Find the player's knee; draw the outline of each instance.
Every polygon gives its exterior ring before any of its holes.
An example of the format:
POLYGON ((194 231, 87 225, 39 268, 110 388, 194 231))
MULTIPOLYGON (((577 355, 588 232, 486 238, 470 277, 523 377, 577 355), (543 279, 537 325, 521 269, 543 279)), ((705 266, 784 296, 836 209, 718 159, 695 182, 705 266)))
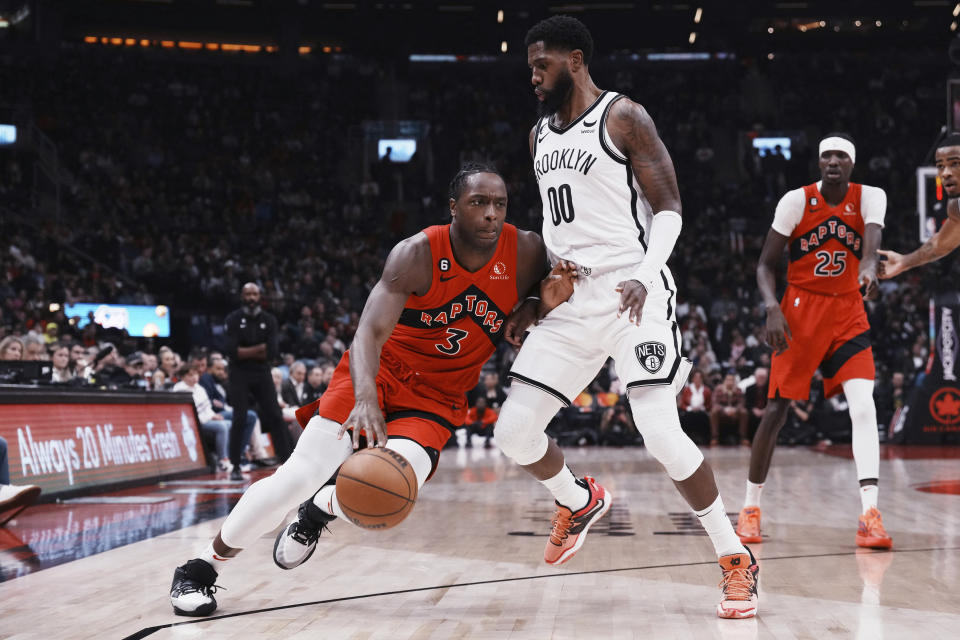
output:
POLYGON ((338 464, 347 458, 352 453, 352 444, 348 437, 338 440, 340 425, 331 420, 315 416, 308 423, 289 458, 277 470, 274 475, 282 478, 284 482, 305 482, 315 490, 329 478, 329 460, 331 456, 339 459, 338 464))
POLYGON ((533 464, 542 458, 546 452, 548 445, 548 441, 545 433, 546 423, 541 424, 535 411, 529 408, 508 399, 503 405, 494 429, 494 436, 497 443, 502 452, 518 464, 523 465, 533 464))
POLYGON ((643 438, 645 446, 650 453, 663 467, 673 480, 680 481, 690 477, 703 462, 703 455, 693 442, 682 430, 672 395, 667 387, 650 389, 639 393, 635 392, 631 397, 631 406, 635 422, 643 438))

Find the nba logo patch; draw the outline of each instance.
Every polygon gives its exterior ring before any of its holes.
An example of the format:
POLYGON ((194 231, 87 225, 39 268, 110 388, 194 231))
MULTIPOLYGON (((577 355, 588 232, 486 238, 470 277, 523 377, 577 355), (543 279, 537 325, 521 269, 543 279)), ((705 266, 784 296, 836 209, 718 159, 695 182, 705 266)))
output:
POLYGON ((818 204, 818 200, 816 197, 812 197, 809 199, 809 203, 810 207, 816 207, 818 204))
POLYGON ((660 342, 646 342, 636 346, 635 350, 639 363, 650 373, 656 373, 662 367, 666 353, 666 348, 664 344, 660 342))

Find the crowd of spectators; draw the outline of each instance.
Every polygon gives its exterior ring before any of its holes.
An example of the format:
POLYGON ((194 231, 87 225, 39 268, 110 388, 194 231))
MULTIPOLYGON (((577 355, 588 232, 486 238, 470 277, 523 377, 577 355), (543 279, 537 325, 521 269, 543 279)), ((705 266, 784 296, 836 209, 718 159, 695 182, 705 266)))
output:
MULTIPOLYGON (((59 56, 0 59, 1 101, 15 100, 58 149, 62 187, 59 217, 41 209, 42 195, 29 177, 33 160, 23 149, 0 153, 0 196, 9 215, 0 216, 0 359, 50 357, 54 366, 53 382, 101 387, 188 388, 214 432, 226 418, 197 364, 223 348, 222 320, 246 280, 260 284, 263 304, 280 321, 282 358, 273 376, 285 421, 295 426, 292 410, 321 394, 352 337, 363 305, 392 243, 423 226, 446 220, 444 185, 461 161, 483 158, 500 166, 510 191, 509 220, 524 228, 540 228, 540 202, 529 160, 526 135, 535 118, 534 101, 522 60, 449 66, 390 64, 346 56, 305 57, 281 71, 269 56, 232 57, 204 52, 186 54, 66 44, 59 56), (168 305, 174 313, 174 339, 136 339, 89 325, 82 330, 61 311, 65 303, 81 301, 168 305), (388 115, 427 123, 429 134, 412 161, 403 165, 367 157, 363 123, 388 115)), ((949 69, 941 52, 916 51, 864 54, 839 52, 659 65, 599 54, 592 68, 600 86, 629 94, 648 108, 676 165, 684 207, 684 230, 670 263, 679 286, 677 311, 685 351, 697 369, 678 399, 686 428, 703 442, 747 443, 763 409, 769 353, 763 342, 765 316, 755 286, 756 263, 777 200, 785 191, 815 180, 816 139, 825 131, 846 130, 858 141, 855 180, 885 188, 889 198, 884 246, 903 251, 917 245, 913 172, 923 163, 942 119, 943 80, 949 69), (757 154, 748 146, 751 135, 785 132, 795 141, 789 153, 757 154)), ((882 285, 883 296, 869 304, 882 420, 889 413, 886 401, 914 385, 928 361, 927 302, 939 282, 957 281, 951 259, 882 285)), ((627 445, 640 442, 611 366, 550 427, 569 441, 627 445)), ((472 395, 467 433, 488 443, 514 350, 502 343, 472 395)), ((818 437, 841 431, 814 380, 811 399, 791 411, 794 436, 815 422, 818 437)))

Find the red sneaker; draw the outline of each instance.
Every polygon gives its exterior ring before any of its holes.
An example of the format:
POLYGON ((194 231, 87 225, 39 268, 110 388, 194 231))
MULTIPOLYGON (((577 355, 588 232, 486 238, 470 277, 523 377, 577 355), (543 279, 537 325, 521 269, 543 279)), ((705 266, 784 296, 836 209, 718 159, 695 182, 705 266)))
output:
POLYGON ((723 598, 717 606, 717 615, 721 618, 732 618, 736 619, 749 618, 756 616, 758 605, 758 590, 759 566, 751 551, 747 548, 747 553, 724 556, 718 560, 723 571, 723 577, 719 585, 722 591, 723 598))
POLYGON ((868 511, 860 516, 858 529, 855 540, 857 546, 866 548, 883 549, 888 549, 892 548, 892 540, 885 530, 880 513, 876 507, 871 507, 868 511))
POLYGON ((551 533, 544 552, 544 562, 553 565, 560 565, 572 558, 583 544, 590 526, 608 511, 612 502, 612 495, 591 477, 585 476, 580 482, 586 486, 590 496, 586 506, 575 512, 557 502, 557 510, 553 520, 551 533))
POLYGON ((740 511, 735 531, 743 543, 763 543, 761 532, 761 509, 755 505, 750 507, 745 507, 740 511))

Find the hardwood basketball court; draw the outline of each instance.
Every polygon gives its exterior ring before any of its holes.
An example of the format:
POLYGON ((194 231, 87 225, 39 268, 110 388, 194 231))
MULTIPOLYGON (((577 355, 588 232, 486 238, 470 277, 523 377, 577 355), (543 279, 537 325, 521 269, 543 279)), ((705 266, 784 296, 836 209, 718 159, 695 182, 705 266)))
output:
MULTIPOLYGON (((34 506, 0 532, 0 638, 510 638, 855 638, 860 639, 955 638, 960 627, 960 473, 958 448, 883 448, 880 505, 895 547, 892 552, 859 551, 854 544, 859 502, 849 446, 828 450, 778 449, 763 500, 765 543, 751 547, 761 563, 759 616, 752 620, 720 620, 715 617, 720 572, 709 541, 665 474, 644 449, 584 448, 566 452, 574 473, 595 475, 614 495, 613 509, 592 530, 580 554, 560 568, 543 564, 542 553, 552 510, 547 491, 494 449, 446 450, 436 476, 424 487, 411 517, 394 529, 372 533, 335 521, 308 563, 292 572, 278 569, 271 560, 273 535, 264 536, 220 573, 219 610, 206 619, 175 617, 167 600, 173 570, 208 542, 244 486, 213 475, 114 493, 125 502, 101 504, 51 504, 34 506)), ((740 508, 749 453, 747 448, 705 448, 732 518, 740 508)))

